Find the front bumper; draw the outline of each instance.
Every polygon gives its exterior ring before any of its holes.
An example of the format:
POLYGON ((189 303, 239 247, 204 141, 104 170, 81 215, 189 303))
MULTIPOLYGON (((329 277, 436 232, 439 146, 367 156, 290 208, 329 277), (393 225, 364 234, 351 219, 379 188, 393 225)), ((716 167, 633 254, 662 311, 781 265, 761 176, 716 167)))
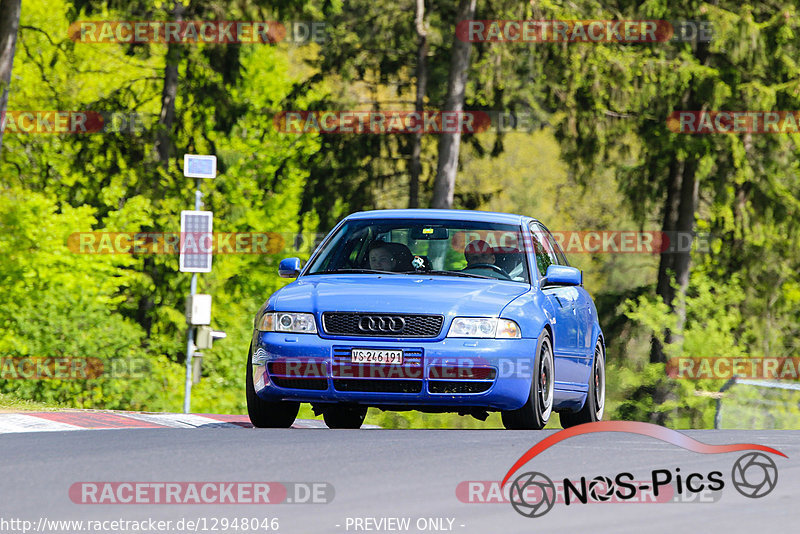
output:
POLYGON ((253 338, 251 357, 255 390, 261 398, 272 401, 281 400, 318 403, 343 402, 377 406, 427 406, 454 410, 480 408, 492 410, 512 410, 522 407, 529 395, 537 339, 480 339, 446 338, 438 341, 418 340, 328 339, 309 334, 290 334, 255 331, 253 338), (354 364, 350 361, 352 348, 375 349, 398 349, 403 351, 403 365, 354 364))

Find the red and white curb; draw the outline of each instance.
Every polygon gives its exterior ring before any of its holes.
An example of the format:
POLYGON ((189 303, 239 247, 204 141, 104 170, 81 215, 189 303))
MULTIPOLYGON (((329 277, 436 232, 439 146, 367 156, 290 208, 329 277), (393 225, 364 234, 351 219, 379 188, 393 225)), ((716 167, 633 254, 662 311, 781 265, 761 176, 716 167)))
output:
MULTIPOLYGON (((0 434, 7 433, 111 429, 174 428, 252 428, 253 426, 246 415, 152 413, 138 412, 96 411, 65 411, 63 412, 46 412, 0 413, 0 434)), ((322 420, 296 420, 291 428, 327 428, 322 420)), ((380 428, 373 425, 365 425, 361 428, 380 428)))

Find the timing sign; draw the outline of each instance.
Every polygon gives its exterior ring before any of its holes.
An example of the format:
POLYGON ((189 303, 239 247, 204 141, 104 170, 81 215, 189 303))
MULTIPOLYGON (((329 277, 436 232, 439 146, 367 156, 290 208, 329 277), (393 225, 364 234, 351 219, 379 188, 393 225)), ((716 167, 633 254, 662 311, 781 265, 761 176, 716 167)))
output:
POLYGON ((198 155, 186 154, 184 157, 184 176, 188 177, 212 179, 216 177, 217 163, 216 156, 210 155, 198 155))
POLYGON ((192 211, 186 210, 181 212, 181 224, 179 266, 181 272, 210 272, 212 263, 213 241, 213 213, 209 211, 192 211))

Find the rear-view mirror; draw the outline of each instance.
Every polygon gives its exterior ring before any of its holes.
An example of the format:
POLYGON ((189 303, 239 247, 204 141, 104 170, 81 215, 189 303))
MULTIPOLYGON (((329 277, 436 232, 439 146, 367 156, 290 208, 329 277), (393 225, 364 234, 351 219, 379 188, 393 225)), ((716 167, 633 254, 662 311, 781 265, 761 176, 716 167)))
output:
POLYGON ((449 238, 449 233, 447 228, 441 227, 416 227, 411 229, 411 238, 414 240, 445 240, 449 238))

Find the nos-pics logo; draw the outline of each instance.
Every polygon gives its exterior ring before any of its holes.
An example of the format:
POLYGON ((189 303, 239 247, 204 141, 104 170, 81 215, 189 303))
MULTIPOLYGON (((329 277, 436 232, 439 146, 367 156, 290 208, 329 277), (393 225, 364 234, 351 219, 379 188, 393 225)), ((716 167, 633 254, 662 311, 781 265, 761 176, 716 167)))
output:
MULTIPOLYGON (((582 477, 578 480, 564 479, 556 483, 543 473, 531 471, 518 475, 511 483, 509 490, 509 500, 515 511, 528 518, 541 517, 552 509, 556 502, 562 501, 566 505, 592 502, 625 501, 636 498, 640 491, 649 490, 656 496, 667 487, 679 495, 721 491, 726 485, 723 471, 697 472, 682 472, 679 468, 669 469, 653 469, 644 481, 636 481, 632 473, 622 472, 611 476, 599 475, 592 478, 582 477)), ((752 444, 713 445, 702 443, 676 431, 648 423, 615 421, 602 421, 581 425, 563 430, 548 437, 527 451, 509 470, 501 483, 503 487, 521 467, 540 453, 559 442, 574 436, 598 432, 624 432, 644 435, 670 443, 694 452, 706 454, 717 454, 741 451, 749 451, 734 462, 730 474, 730 482, 741 495, 752 499, 765 497, 776 487, 778 478, 777 464, 766 453, 787 457, 781 451, 762 445, 752 444)))

